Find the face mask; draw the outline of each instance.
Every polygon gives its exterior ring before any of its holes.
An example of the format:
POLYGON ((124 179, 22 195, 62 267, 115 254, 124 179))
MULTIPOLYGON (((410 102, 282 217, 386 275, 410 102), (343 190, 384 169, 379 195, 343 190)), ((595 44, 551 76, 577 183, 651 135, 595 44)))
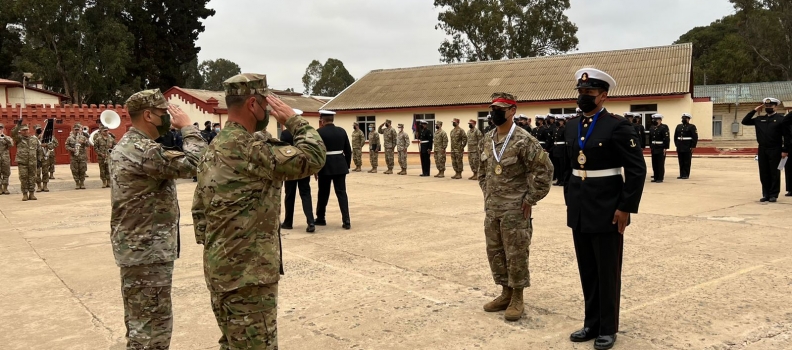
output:
POLYGON ((220 131, 220 128, 216 128, 213 130, 217 133, 221 132, 220 131))
POLYGON ((772 108, 765 108, 765 110, 766 114, 771 115, 775 113, 774 109, 772 108))
POLYGON ((473 129, 474 127, 474 125, 470 124, 469 125, 469 129, 473 129))
POLYGON ((492 116, 493 122, 496 126, 500 126, 504 124, 507 121, 506 116, 506 111, 504 110, 494 110, 490 113, 492 116))
POLYGON ((589 113, 593 111, 597 108, 596 100, 596 96, 587 95, 581 94, 578 98, 577 103, 578 107, 585 113, 589 113))
POLYGON ((368 129, 369 131, 373 131, 373 128, 369 127, 368 129))
POLYGON ((41 129, 37 129, 36 132, 37 135, 39 135, 43 132, 42 131, 41 129))
POLYGON ((268 124, 269 120, 269 111, 267 111, 265 107, 264 107, 259 104, 259 105, 264 111, 264 116, 263 120, 257 120, 255 128, 255 131, 261 131, 265 129, 268 124))
POLYGON ((682 122, 682 123, 686 125, 690 122, 686 119, 683 119, 682 122))
POLYGON ((170 115, 166 112, 166 113, 160 116, 159 117, 161 121, 161 123, 159 126, 155 125, 156 129, 158 133, 158 137, 166 135, 169 131, 171 127, 170 115))
POLYGON ((454 122, 451 124, 455 127, 459 126, 458 125, 458 123, 454 122))
POLYGON ((440 130, 440 126, 436 126, 436 130, 440 130))

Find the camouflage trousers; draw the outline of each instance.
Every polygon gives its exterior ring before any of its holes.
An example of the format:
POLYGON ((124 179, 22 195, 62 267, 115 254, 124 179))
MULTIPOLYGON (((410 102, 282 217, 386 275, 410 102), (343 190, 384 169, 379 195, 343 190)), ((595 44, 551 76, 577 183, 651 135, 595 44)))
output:
POLYGON ((362 148, 353 148, 353 160, 356 167, 361 167, 362 165, 362 148))
POLYGON ((463 172, 464 167, 463 165, 464 153, 462 152, 455 152, 451 151, 452 166, 454 171, 459 173, 463 172))
POLYGON ((42 162, 42 166, 41 167, 37 167, 36 172, 36 180, 35 178, 36 183, 41 183, 41 182, 45 183, 45 184, 49 182, 49 172, 44 170, 43 166, 47 164, 48 160, 42 162))
POLYGON ((476 150, 473 150, 469 151, 468 156, 469 164, 471 169, 474 173, 478 173, 480 164, 480 159, 481 153, 476 150))
POLYGON ((278 283, 264 285, 248 286, 228 292, 211 293, 212 308, 222 334, 219 342, 221 350, 241 350, 245 349, 278 350, 277 333, 277 307, 278 283))
POLYGON ((47 166, 49 173, 54 174, 56 162, 55 156, 53 155, 49 157, 47 162, 48 166, 47 166))
POLYGON ((444 150, 434 151, 434 156, 436 167, 437 169, 441 171, 445 171, 446 167, 446 151, 444 150))
POLYGON ((10 157, 6 155, 2 155, 0 158, 0 185, 8 185, 10 177, 11 172, 10 167, 10 157))
POLYGON ((392 169, 395 165, 394 158, 394 148, 386 148, 385 151, 385 156, 386 164, 388 169, 392 169))
POLYGON ((105 157, 103 158, 99 158, 98 161, 99 168, 100 172, 100 176, 101 180, 105 181, 105 180, 109 181, 110 179, 110 175, 109 168, 110 162, 109 157, 105 157))
POLYGON ((23 193, 28 192, 35 192, 36 174, 37 168, 35 160, 34 162, 26 164, 18 164, 19 179, 21 184, 20 189, 23 193))
POLYGON ((173 324, 171 290, 174 262, 139 265, 120 268, 124 309, 124 320, 126 328, 127 350, 167 350, 170 344, 173 324))
POLYGON ((87 161, 82 159, 72 158, 71 160, 70 167, 73 177, 76 182, 85 180, 85 176, 87 169, 87 161))
POLYGON ((522 210, 508 210, 504 211, 486 210, 485 223, 485 231, 488 260, 495 284, 517 288, 530 287, 529 258, 529 250, 532 234, 532 226, 529 219, 524 219, 522 210))
POLYGON ((399 164, 402 169, 407 169, 407 150, 405 149, 403 150, 399 150, 398 153, 398 160, 399 164))
POLYGON ((378 152, 374 151, 370 151, 369 153, 370 163, 372 167, 377 167, 378 165, 378 152))

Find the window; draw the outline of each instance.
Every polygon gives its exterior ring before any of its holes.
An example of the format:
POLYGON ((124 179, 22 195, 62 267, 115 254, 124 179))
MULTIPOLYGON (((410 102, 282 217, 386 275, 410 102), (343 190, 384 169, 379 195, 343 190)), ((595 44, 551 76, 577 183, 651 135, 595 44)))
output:
POLYGON ((573 108, 551 108, 549 111, 550 114, 558 115, 559 114, 576 114, 576 107, 571 107, 573 108))
POLYGON ((487 116, 491 113, 488 111, 484 111, 482 112, 478 112, 477 122, 477 126, 479 130, 483 133, 488 126, 487 120, 487 116))
POLYGON ((652 124, 651 115, 657 113, 657 104, 648 104, 646 105, 631 105, 630 112, 640 115, 645 128, 644 143, 645 145, 649 145, 649 135, 652 124))
POLYGON ((721 137, 722 135, 722 116, 713 116, 713 137, 721 137))
POLYGON ((373 132, 377 132, 376 127, 376 120, 375 116, 357 116, 357 122, 360 129, 364 134, 366 140, 370 139, 369 138, 369 132, 368 127, 371 126, 374 128, 373 132))
MULTIPOLYGON (((435 115, 433 114, 414 114, 413 123, 413 124, 416 128, 416 133, 417 131, 417 122, 421 120, 426 120, 428 123, 429 130, 433 132, 434 134, 435 126, 435 115)), ((420 139, 420 135, 415 135, 415 139, 420 139)))

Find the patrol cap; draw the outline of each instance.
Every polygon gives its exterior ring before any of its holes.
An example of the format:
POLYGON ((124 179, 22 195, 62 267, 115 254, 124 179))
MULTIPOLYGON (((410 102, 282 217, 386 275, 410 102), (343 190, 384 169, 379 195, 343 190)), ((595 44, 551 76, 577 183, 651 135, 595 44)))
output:
POLYGON ((461 121, 457 118, 455 118, 454 117, 453 122, 459 123, 461 121))
POLYGON ((136 93, 129 97, 126 102, 126 107, 129 113, 135 113, 149 108, 166 109, 168 108, 169 104, 159 89, 152 89, 150 90, 144 90, 136 93))
POLYGON ((764 104, 769 105, 769 104, 780 105, 780 100, 779 100, 775 98, 768 97, 763 100, 763 102, 764 104))
POLYGON ((400 128, 403 128, 404 126, 404 124, 398 124, 399 129, 400 128))
POLYGON ((435 124, 439 126, 442 126, 443 124, 443 122, 441 121, 436 121, 435 124))
POLYGON ((81 129, 81 125, 80 123, 76 123, 73 127, 74 130, 78 130, 81 129))
POLYGON ((391 124, 393 122, 389 119, 386 119, 385 123, 387 124, 391 124))
POLYGON ((511 94, 503 92, 496 92, 491 95, 492 101, 491 106, 496 106, 501 107, 508 108, 517 104, 515 96, 511 94))
POLYGON ((616 88, 616 83, 615 79, 603 71, 593 68, 584 68, 577 71, 575 75, 577 82, 577 89, 582 88, 600 88, 608 91, 612 88, 616 88))
POLYGON ((659 114, 653 114, 651 118, 654 119, 663 119, 663 115, 659 114))
POLYGON ((224 81, 223 84, 226 96, 248 96, 256 94, 266 97, 270 95, 272 91, 268 88, 266 75, 253 73, 243 73, 234 76, 224 81))
POLYGON ((103 125, 100 127, 100 131, 110 130, 109 129, 109 128, 103 125))
POLYGON ((29 126, 27 124, 23 124, 20 128, 19 130, 21 131, 28 130, 29 130, 29 126))
POLYGON ((471 123, 475 125, 476 123, 477 125, 477 121, 473 119, 472 119, 468 121, 470 122, 468 123, 471 123))
POLYGON ((39 130, 37 129, 41 129, 41 125, 40 124, 36 124, 34 128, 34 129, 39 130))
POLYGON ((687 117, 685 118, 689 118, 693 119, 692 118, 691 114, 687 113, 683 113, 682 116, 683 118, 687 117))

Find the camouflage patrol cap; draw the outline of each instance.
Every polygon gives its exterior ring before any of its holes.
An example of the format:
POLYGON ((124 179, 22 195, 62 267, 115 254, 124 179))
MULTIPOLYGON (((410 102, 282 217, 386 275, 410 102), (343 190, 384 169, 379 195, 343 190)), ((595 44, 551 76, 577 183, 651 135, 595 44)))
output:
POLYGON ((511 94, 503 92, 496 92, 491 95, 492 101, 491 106, 495 106, 507 108, 512 106, 516 106, 516 97, 511 94))
POLYGON ((436 121, 435 124, 439 126, 442 126, 443 124, 443 122, 441 121, 436 121))
POLYGON ((232 77, 223 82, 223 84, 226 96, 248 96, 256 94, 263 96, 269 96, 271 92, 268 87, 267 82, 266 75, 262 74, 248 73, 243 73, 232 77))
POLYGON ((81 129, 81 125, 80 123, 76 123, 73 127, 73 129, 81 129))
POLYGON ((21 126, 19 130, 21 131, 28 130, 29 130, 29 126, 26 124, 22 125, 21 126))
POLYGON ((144 90, 136 93, 129 97, 126 102, 126 107, 129 113, 132 113, 144 110, 150 108, 167 109, 169 104, 159 89, 153 89, 151 90, 144 90))
POLYGON ((35 130, 41 129, 41 125, 40 124, 36 124, 34 128, 37 129, 35 130))
POLYGON ((100 128, 100 132, 101 131, 109 130, 110 129, 106 126, 102 125, 100 128))
POLYGON ((391 124, 393 122, 389 119, 386 119, 385 123, 387 124, 391 124))
POLYGON ((398 124, 399 129, 400 128, 403 128, 404 126, 404 124, 398 124))

